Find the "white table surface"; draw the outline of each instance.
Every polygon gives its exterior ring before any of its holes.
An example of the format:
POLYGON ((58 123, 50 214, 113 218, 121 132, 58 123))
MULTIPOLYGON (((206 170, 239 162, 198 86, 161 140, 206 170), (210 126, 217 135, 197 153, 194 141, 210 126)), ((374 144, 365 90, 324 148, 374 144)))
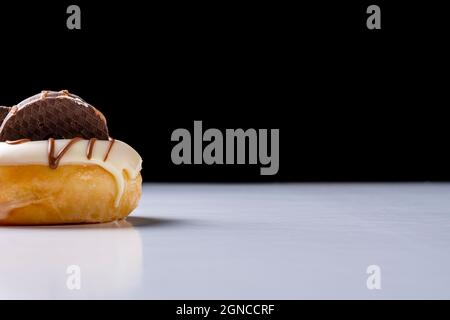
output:
POLYGON ((126 221, 100 225, 49 227, 0 227, 0 298, 60 298, 191 299, 262 299, 345 298, 376 299, 407 298, 450 298, 450 184, 412 184, 146 184, 139 208, 126 221), (381 290, 368 290, 366 286, 366 267, 377 264, 381 269, 381 290), (66 270, 69 265, 79 265, 81 273, 81 290, 69 290, 66 285, 68 276, 66 270))

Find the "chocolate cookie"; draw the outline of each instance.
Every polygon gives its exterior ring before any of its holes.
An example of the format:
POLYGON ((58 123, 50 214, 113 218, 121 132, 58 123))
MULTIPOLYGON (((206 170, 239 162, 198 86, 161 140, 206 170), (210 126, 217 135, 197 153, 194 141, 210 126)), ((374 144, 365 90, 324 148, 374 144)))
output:
POLYGON ((11 108, 10 107, 0 106, 0 126, 1 124, 2 123, 6 116, 9 112, 11 108))
POLYGON ((0 127, 0 141, 15 140, 27 138, 34 141, 39 140, 45 140, 49 138, 60 139, 70 139, 76 137, 80 137, 85 139, 96 138, 100 140, 108 140, 109 136, 105 117, 95 108, 87 103, 79 97, 64 90, 59 92, 49 91, 44 91, 25 100, 10 109, 0 127))

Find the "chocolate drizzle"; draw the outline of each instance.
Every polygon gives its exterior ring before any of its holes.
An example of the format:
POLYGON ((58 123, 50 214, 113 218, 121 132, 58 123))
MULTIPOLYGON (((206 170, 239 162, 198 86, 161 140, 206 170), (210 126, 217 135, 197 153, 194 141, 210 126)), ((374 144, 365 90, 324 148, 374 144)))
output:
POLYGON ((86 155, 86 156, 89 161, 92 157, 92 155, 95 143, 98 140, 95 138, 91 138, 88 143, 86 155))
POLYGON ((51 138, 47 141, 49 141, 48 148, 48 159, 49 167, 52 169, 56 169, 58 166, 60 161, 64 155, 71 147, 74 144, 80 140, 82 140, 83 139, 79 137, 75 137, 70 140, 67 145, 62 148, 56 156, 55 155, 55 138, 51 138))
MULTIPOLYGON (((70 149, 75 143, 84 139, 80 137, 76 137, 71 139, 55 156, 55 138, 49 138, 48 143, 48 164, 51 169, 56 169, 59 165, 59 163, 63 157, 70 149)), ((86 152, 86 156, 88 160, 91 160, 95 144, 98 139, 92 137, 88 142, 86 152)), ((106 153, 104 157, 103 161, 106 162, 111 152, 113 146, 115 142, 115 139, 109 137, 109 145, 106 153)), ((20 139, 18 140, 10 141, 6 141, 7 144, 12 145, 16 145, 32 141, 29 139, 20 139)))
POLYGON ((104 159, 103 160, 104 162, 107 161, 108 157, 115 142, 115 139, 114 139, 110 137, 109 138, 110 143, 106 154, 105 155, 104 159))
POLYGON ((8 140, 5 142, 10 145, 16 145, 24 143, 31 141, 30 139, 19 139, 17 140, 10 141, 8 140))
POLYGON ((48 96, 49 92, 45 90, 41 92, 41 99, 44 99, 48 96))

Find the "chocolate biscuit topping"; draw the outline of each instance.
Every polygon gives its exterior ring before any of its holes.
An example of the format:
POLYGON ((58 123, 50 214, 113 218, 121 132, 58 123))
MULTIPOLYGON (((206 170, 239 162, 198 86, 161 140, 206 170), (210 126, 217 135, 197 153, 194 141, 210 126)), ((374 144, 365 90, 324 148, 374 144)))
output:
POLYGON ((109 136, 105 117, 95 108, 77 96, 65 90, 59 92, 51 91, 44 91, 25 100, 12 108, 0 107, 0 124, 0 141, 14 141, 22 139, 30 139, 31 141, 46 140, 50 138, 57 139, 72 139, 77 137, 85 139, 90 139, 95 138, 99 140, 108 140, 109 136))
POLYGON ((1 124, 11 109, 10 107, 0 106, 0 126, 1 124))

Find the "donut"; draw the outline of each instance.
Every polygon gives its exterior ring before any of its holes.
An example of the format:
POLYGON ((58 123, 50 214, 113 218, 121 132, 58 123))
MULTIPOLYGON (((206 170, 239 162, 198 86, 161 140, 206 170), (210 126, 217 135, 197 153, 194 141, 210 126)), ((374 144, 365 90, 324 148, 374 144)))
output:
POLYGON ((125 218, 137 207, 141 196, 142 177, 140 173, 142 164, 141 156, 130 146, 124 142, 110 138, 104 117, 99 111, 82 101, 79 97, 68 94, 64 92, 35 96, 10 109, 0 128, 0 225, 47 225, 81 223, 97 223, 108 222, 125 218), (81 112, 97 119, 88 119, 89 124, 78 118, 73 121, 70 117, 81 112), (73 110, 64 114, 62 121, 54 116, 58 108, 73 110), (46 100, 52 100, 47 105, 46 100))

